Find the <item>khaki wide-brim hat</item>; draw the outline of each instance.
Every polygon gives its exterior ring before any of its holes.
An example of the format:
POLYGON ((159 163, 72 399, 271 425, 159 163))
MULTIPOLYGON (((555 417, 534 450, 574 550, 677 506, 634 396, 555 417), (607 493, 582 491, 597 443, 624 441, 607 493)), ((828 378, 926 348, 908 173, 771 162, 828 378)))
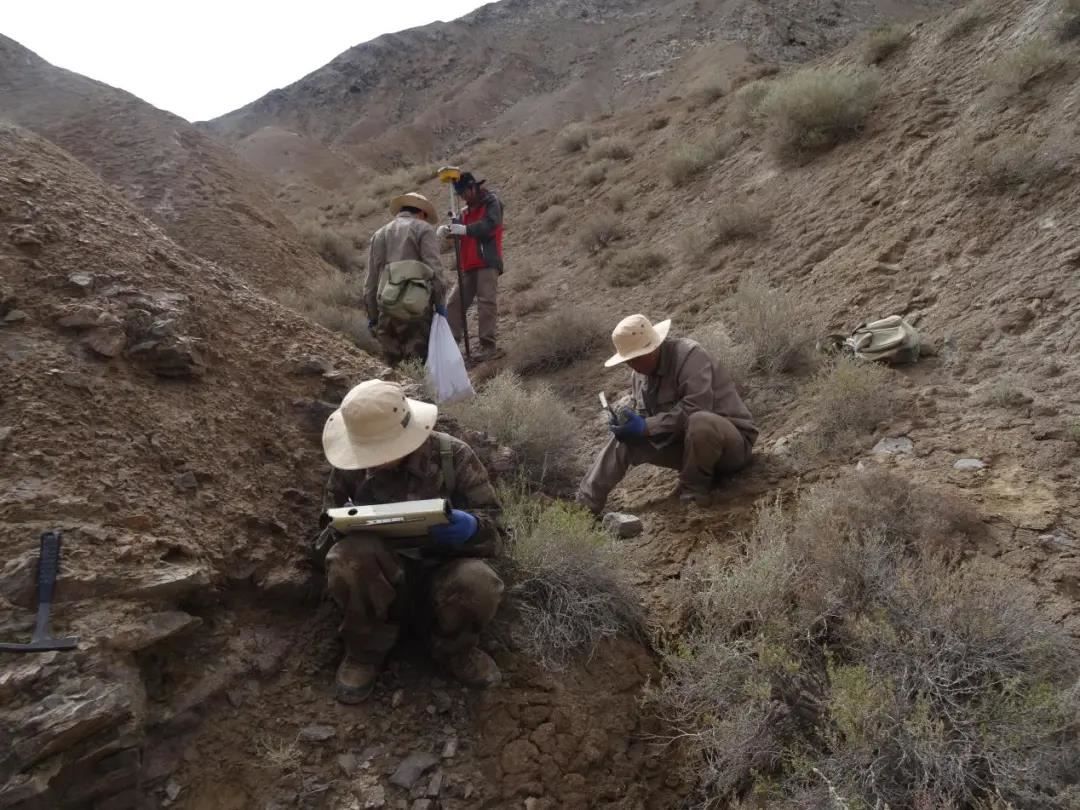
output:
POLYGON ((338 409, 329 416, 324 426, 322 439, 325 456, 335 468, 347 470, 365 469, 393 462, 417 450, 432 433, 438 413, 436 405, 407 398, 398 384, 378 380, 368 380, 349 390, 338 409))
POLYGON ((605 362, 605 367, 611 367, 632 359, 648 354, 658 348, 667 336, 671 326, 671 320, 667 319, 654 326, 644 315, 636 314, 623 318, 612 332, 612 340, 617 353, 605 362))
POLYGON ((390 202, 390 208, 391 214, 395 216, 405 207, 413 207, 425 212, 427 215, 428 222, 433 223, 437 222, 438 217, 435 207, 425 196, 416 192, 411 192, 393 197, 390 202))

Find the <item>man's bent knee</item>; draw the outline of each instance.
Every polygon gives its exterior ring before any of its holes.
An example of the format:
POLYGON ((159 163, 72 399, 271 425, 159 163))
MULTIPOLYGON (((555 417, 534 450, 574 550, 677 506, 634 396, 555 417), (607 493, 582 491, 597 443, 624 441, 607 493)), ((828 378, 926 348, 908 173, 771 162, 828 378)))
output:
POLYGON ((451 632, 469 624, 481 627, 491 621, 497 610, 504 588, 504 583, 492 568, 481 560, 469 558, 451 561, 437 574, 432 586, 432 601, 440 626, 451 632))

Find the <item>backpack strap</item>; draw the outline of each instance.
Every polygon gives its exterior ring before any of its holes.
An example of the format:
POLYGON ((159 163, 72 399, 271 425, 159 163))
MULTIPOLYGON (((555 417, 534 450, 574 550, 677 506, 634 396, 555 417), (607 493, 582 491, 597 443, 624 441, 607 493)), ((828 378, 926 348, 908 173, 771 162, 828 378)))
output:
POLYGON ((456 483, 456 475, 454 466, 453 451, 453 447, 449 436, 445 434, 439 433, 439 445, 444 485, 448 495, 455 489, 456 483))

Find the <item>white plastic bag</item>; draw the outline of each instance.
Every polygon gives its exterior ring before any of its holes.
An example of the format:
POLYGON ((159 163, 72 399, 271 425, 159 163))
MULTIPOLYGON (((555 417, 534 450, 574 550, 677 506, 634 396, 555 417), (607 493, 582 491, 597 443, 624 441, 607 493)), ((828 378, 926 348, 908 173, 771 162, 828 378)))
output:
POLYGON ((474 393, 460 350, 454 338, 446 318, 436 312, 433 317, 428 349, 426 368, 428 379, 438 404, 471 397, 474 393))

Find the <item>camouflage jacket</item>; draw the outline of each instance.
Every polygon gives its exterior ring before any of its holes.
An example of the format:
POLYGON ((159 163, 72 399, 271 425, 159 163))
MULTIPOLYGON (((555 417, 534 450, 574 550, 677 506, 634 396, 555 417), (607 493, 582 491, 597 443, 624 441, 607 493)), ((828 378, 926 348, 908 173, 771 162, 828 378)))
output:
POLYGON ((331 470, 324 494, 323 510, 340 507, 350 498, 355 505, 379 504, 447 497, 454 508, 472 513, 478 519, 478 528, 474 537, 461 547, 425 546, 422 550, 423 556, 453 556, 492 557, 501 554, 503 528, 500 503, 483 464, 469 445, 454 437, 434 432, 421 447, 405 458, 394 469, 366 471, 331 470), (455 482, 453 490, 448 492, 444 479, 439 436, 447 436, 451 444, 455 482))

